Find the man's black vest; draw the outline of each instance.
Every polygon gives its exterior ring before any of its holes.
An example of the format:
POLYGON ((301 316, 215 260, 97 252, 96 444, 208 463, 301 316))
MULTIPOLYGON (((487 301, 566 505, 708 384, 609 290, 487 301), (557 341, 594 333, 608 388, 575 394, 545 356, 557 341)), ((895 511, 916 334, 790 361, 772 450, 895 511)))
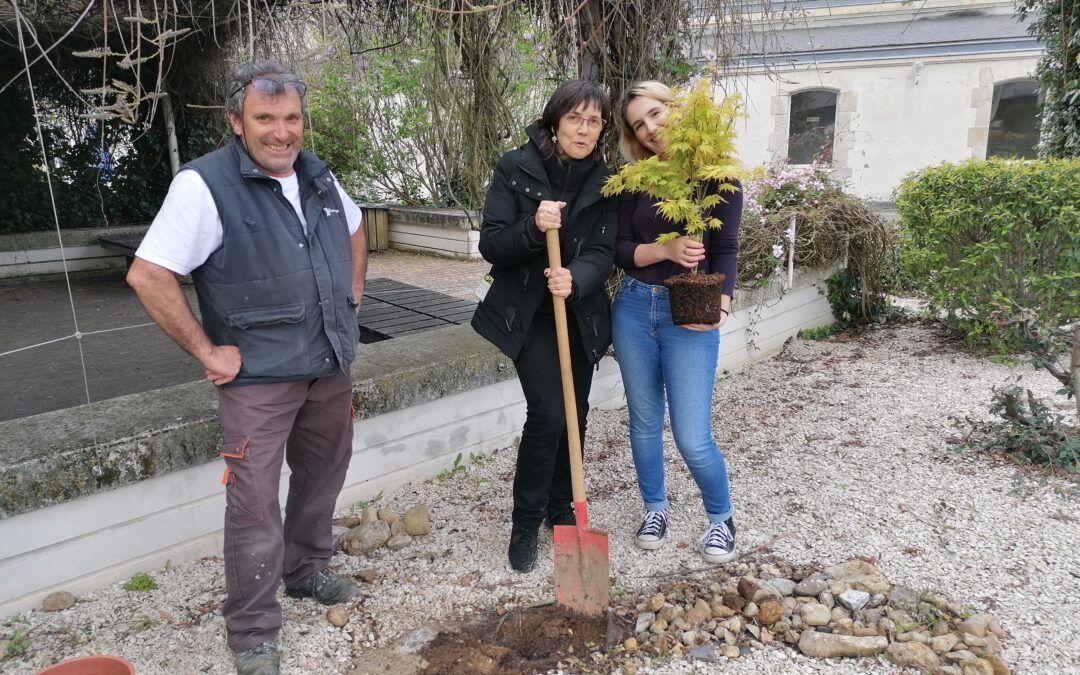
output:
POLYGON ((192 272, 205 331, 213 344, 238 346, 243 364, 232 386, 314 378, 348 371, 360 336, 351 289, 352 277, 351 242, 348 224, 332 174, 323 162, 310 153, 301 152, 295 164, 307 229, 306 234, 291 204, 282 193, 280 183, 263 173, 238 142, 194 160, 183 168, 196 171, 209 186, 223 226, 223 244, 200 266, 192 272))

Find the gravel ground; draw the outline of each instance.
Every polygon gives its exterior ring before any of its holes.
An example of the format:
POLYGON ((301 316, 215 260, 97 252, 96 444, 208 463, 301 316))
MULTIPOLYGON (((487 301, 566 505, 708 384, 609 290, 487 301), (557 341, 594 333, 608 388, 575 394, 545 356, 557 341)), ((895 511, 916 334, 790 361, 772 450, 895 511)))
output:
MULTIPOLYGON (((1026 473, 990 457, 956 454, 948 441, 958 433, 949 416, 985 416, 991 388, 1022 374, 1026 385, 1047 396, 1057 388, 1051 378, 1022 365, 1010 368, 973 355, 936 328, 895 325, 860 334, 846 333, 821 342, 796 340, 778 357, 722 375, 717 384, 714 408, 715 430, 727 457, 742 551, 773 540, 771 554, 795 563, 832 564, 856 555, 873 557, 890 581, 918 589, 936 589, 965 606, 995 614, 1011 637, 1005 641, 1005 658, 1017 673, 1080 673, 1080 511, 1075 484, 1026 473)), ((452 477, 399 489, 378 502, 400 513, 419 503, 431 507, 434 532, 397 553, 385 549, 365 559, 336 555, 332 566, 340 572, 376 571, 343 630, 330 625, 315 603, 282 598, 286 622, 281 637, 284 673, 411 672, 396 650, 408 633, 422 626, 451 626, 469 614, 548 601, 553 597, 550 533, 542 529, 540 567, 526 576, 512 573, 505 561, 514 452, 506 448, 474 462, 452 477)), ((224 588, 219 557, 150 572, 159 588, 145 593, 125 591, 117 584, 81 597, 74 607, 57 613, 29 612, 4 622, 4 638, 20 627, 31 642, 23 655, 0 662, 4 673, 29 673, 63 658, 92 653, 118 654, 134 663, 139 673, 232 673, 220 610, 224 588)), ((593 525, 609 532, 615 593, 645 593, 680 576, 709 574, 694 545, 706 523, 698 493, 669 439, 670 543, 658 552, 642 552, 631 543, 641 511, 626 438, 626 410, 590 413, 586 470, 593 525)), ((899 673, 884 660, 813 661, 788 648, 774 647, 730 661, 693 668, 685 662, 661 664, 654 673, 899 673)))

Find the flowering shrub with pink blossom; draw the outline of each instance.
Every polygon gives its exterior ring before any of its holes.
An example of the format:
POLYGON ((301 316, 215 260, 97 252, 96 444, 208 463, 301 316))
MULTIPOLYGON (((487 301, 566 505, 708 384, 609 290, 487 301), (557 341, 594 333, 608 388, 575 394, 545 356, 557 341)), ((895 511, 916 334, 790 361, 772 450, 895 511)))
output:
POLYGON ((805 205, 818 207, 822 202, 844 196, 842 186, 831 174, 828 166, 816 165, 806 168, 794 168, 783 165, 764 170, 744 186, 744 205, 746 209, 759 215, 780 210, 786 207, 805 205))
POLYGON ((801 268, 821 268, 847 260, 847 276, 859 288, 847 289, 856 298, 857 314, 868 319, 883 303, 885 290, 884 269, 891 255, 894 233, 865 201, 844 191, 844 185, 825 164, 796 168, 780 165, 757 169, 743 184, 744 209, 740 235, 739 285, 746 287, 764 283, 785 272, 790 249, 794 251, 794 266, 801 268))

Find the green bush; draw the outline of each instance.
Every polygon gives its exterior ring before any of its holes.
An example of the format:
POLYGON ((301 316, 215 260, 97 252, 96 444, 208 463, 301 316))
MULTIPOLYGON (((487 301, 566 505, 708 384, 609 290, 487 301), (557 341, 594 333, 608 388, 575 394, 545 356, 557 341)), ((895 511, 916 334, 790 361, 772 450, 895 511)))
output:
POLYGON ((156 582, 149 574, 139 572, 135 574, 130 580, 122 585, 123 590, 138 592, 147 592, 157 588, 156 582))
POLYGON ((1017 161, 992 159, 931 167, 906 177, 897 191, 896 205, 905 230, 902 259, 919 288, 929 296, 932 309, 942 311, 948 323, 963 332, 970 342, 1000 350, 1012 350, 1023 337, 1013 323, 1000 319, 1021 312, 1034 316, 1041 325, 1056 327, 1078 320, 1080 309, 1080 160, 1017 161))
POLYGON ((888 308, 886 297, 892 278, 890 263, 894 257, 895 230, 863 200, 844 191, 843 186, 828 167, 816 165, 805 169, 775 166, 758 171, 744 182, 744 209, 740 232, 739 286, 748 287, 784 274, 791 238, 790 223, 795 218, 794 266, 801 269, 820 269, 846 260, 846 268, 830 280, 830 301, 836 318, 844 324, 866 322, 876 319, 888 308))
POLYGON ((992 421, 966 419, 966 447, 985 452, 1004 455, 1019 463, 1043 466, 1052 472, 1061 471, 1071 474, 1080 473, 1080 428, 1070 424, 1066 415, 1053 412, 1030 391, 1014 385, 993 389, 993 401, 990 411, 998 417, 992 421))

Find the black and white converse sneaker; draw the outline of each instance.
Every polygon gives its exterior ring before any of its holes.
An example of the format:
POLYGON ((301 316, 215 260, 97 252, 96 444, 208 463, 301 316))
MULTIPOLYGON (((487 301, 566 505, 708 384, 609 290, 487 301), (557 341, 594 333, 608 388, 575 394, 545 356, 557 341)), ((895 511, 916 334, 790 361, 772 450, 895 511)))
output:
POLYGON ((736 557, 735 548, 735 537, 733 520, 730 518, 724 522, 711 524, 700 540, 703 556, 709 563, 728 563, 736 557))
POLYGON ((647 511, 645 516, 636 534, 636 543, 638 547, 647 550, 655 550, 661 546, 666 535, 668 516, 666 509, 659 511, 647 511))

